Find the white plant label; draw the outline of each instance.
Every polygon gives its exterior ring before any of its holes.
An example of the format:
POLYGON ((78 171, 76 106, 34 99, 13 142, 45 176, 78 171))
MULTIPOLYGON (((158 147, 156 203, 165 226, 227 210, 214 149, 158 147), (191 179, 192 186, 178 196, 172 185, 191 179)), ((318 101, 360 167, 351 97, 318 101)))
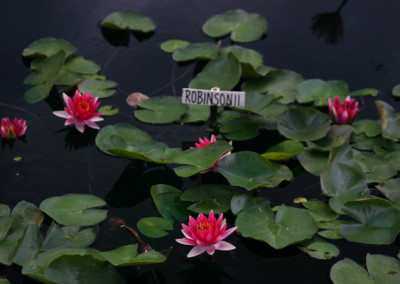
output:
POLYGON ((182 104, 193 104, 215 106, 221 106, 244 107, 245 105, 245 92, 221 91, 218 88, 214 88, 210 90, 195 89, 187 88, 182 88, 182 104))

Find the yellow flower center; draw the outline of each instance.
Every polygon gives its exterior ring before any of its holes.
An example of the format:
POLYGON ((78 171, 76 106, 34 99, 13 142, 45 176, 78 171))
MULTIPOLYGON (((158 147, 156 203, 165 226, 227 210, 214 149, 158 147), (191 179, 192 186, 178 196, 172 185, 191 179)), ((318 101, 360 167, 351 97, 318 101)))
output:
POLYGON ((201 222, 197 224, 197 230, 202 232, 206 230, 212 229, 212 227, 213 227, 211 223, 207 222, 201 222))
POLYGON ((88 102, 84 101, 80 101, 78 104, 81 109, 85 111, 89 111, 90 110, 90 106, 88 102))

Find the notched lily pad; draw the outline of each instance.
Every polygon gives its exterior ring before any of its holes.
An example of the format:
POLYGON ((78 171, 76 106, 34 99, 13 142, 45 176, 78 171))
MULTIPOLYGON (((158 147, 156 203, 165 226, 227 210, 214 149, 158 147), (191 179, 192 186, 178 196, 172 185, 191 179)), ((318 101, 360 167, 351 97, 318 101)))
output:
POLYGON ((143 14, 139 12, 132 10, 128 10, 120 12, 115 12, 108 15, 101 23, 101 27, 119 30, 126 30, 138 32, 144 32, 144 33, 153 31, 155 28, 154 22, 143 14))
POLYGON ((288 160, 296 156, 305 150, 303 144, 295 140, 287 140, 282 142, 267 149, 265 153, 260 155, 270 160, 279 161, 283 161, 288 160))
POLYGON ((47 38, 43 38, 36 41, 32 43, 26 48, 22 51, 22 56, 42 56, 49 57, 56 54, 60 51, 63 50, 65 54, 65 57, 68 57, 76 52, 75 48, 72 44, 65 40, 49 37, 47 38))
POLYGON ((95 96, 100 98, 104 98, 112 96, 116 91, 117 83, 113 81, 104 80, 90 79, 86 79, 78 84, 78 88, 81 93, 91 93, 91 96, 95 96))
POLYGON ((157 251, 151 250, 147 252, 139 254, 137 252, 137 244, 132 245, 128 245, 109 251, 105 252, 101 252, 101 255, 111 263, 112 265, 120 267, 127 266, 133 266, 147 264, 153 264, 163 262, 166 260, 166 257, 157 251))
POLYGON ((216 58, 218 54, 218 48, 217 44, 211 43, 193 43, 186 45, 174 51, 172 56, 173 60, 177 62, 181 62, 193 60, 198 59, 207 60, 211 60, 216 58))
POLYGON ((147 217, 140 219, 137 223, 137 227, 140 232, 144 235, 151 238, 158 238, 169 235, 167 231, 169 231, 173 230, 173 224, 168 220, 163 218, 157 217, 147 217))
POLYGON ((266 32, 267 28, 267 22, 264 16, 257 14, 253 13, 249 13, 243 10, 239 9, 234 9, 221 14, 216 15, 207 20, 204 24, 202 28, 203 32, 212 37, 219 37, 227 35, 229 33, 231 33, 231 40, 238 42, 249 42, 254 41, 258 39, 266 32))
POLYGON ((319 237, 316 237, 311 240, 303 243, 302 244, 303 246, 298 248, 310 255, 312 257, 318 259, 322 259, 324 260, 333 258, 339 255, 340 250, 334 245, 330 243, 319 237))
POLYGON ((107 216, 107 210, 101 209, 96 209, 96 207, 102 207, 106 205, 104 201, 96 196, 83 194, 67 194, 67 195, 52 197, 41 202, 40 209, 41 210, 55 220, 57 223, 65 225, 70 225, 89 226, 97 224, 103 221, 107 216))
POLYGON ((160 47, 162 51, 166 52, 167 53, 171 53, 178 49, 186 46, 190 44, 190 42, 183 40, 175 39, 171 39, 173 40, 168 40, 162 43, 160 47))

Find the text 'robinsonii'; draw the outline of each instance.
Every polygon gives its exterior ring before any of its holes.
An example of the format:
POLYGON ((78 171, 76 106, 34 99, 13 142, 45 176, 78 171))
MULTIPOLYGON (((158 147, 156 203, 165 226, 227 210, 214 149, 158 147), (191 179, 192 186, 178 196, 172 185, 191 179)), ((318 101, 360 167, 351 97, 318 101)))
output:
POLYGON ((193 104, 215 106, 221 106, 244 107, 245 105, 245 92, 220 91, 216 88, 214 88, 218 90, 205 90, 199 89, 183 88, 182 95, 182 103, 187 104, 193 104))

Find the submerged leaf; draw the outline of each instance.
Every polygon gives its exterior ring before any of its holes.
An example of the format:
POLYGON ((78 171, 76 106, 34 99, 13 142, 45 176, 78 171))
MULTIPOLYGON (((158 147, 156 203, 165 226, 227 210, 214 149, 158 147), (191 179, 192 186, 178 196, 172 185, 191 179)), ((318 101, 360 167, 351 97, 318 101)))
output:
POLYGON ((141 13, 133 10, 128 10, 120 12, 114 12, 105 17, 101 23, 101 27, 119 30, 128 30, 138 32, 150 32, 155 29, 155 25, 152 20, 141 13))

